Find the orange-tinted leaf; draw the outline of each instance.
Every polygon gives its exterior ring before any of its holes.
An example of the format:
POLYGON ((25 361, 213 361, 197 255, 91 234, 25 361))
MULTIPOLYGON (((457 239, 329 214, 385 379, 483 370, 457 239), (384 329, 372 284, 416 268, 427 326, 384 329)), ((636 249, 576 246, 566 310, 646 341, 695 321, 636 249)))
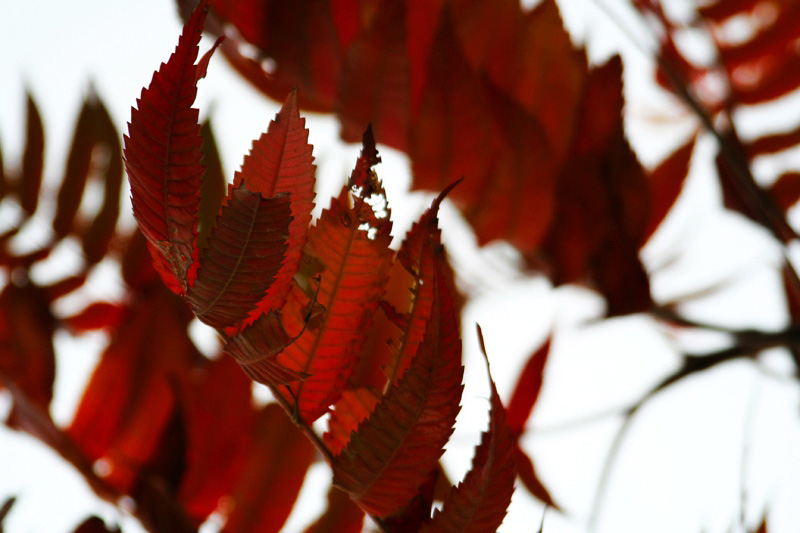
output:
POLYGON ((257 192, 250 191, 242 182, 238 187, 232 187, 201 256, 195 282, 187 291, 187 300, 196 316, 202 321, 218 329, 233 328, 247 318, 273 282, 284 258, 287 246, 286 241, 291 220, 290 209, 290 199, 286 194, 273 198, 266 198, 257 192))
POLYGON ((221 357, 192 373, 182 392, 182 408, 186 425, 186 468, 177 497, 193 521, 199 524, 218 507, 219 499, 230 492, 243 467, 255 420, 255 411, 251 402, 251 382, 232 358, 221 357))
POLYGON ((241 366, 244 371, 252 380, 268 385, 275 385, 284 384, 302 379, 303 374, 285 367, 277 361, 277 355, 293 341, 284 330, 279 310, 263 314, 252 324, 248 326, 240 333, 232 337, 227 343, 224 348, 241 366))
POLYGON ((361 533, 364 519, 364 513, 350 498, 346 493, 332 486, 328 492, 327 501, 327 508, 323 515, 313 524, 306 529, 305 533, 361 533))
POLYGON ((125 164, 130 182, 134 215, 142 232, 151 245, 151 251, 167 284, 174 292, 183 293, 192 284, 194 276, 190 268, 196 253, 196 233, 203 171, 201 150, 202 142, 197 110, 191 107, 196 97, 196 65, 199 42, 206 14, 205 2, 201 2, 185 26, 175 51, 154 75, 149 87, 143 90, 137 101, 138 108, 133 108, 125 142, 125 164))
POLYGON ((105 460, 105 479, 113 487, 123 490, 129 490, 142 467, 152 460, 158 449, 162 434, 172 419, 175 403, 174 384, 183 381, 191 365, 200 357, 186 332, 190 316, 185 304, 160 286, 156 285, 129 309, 96 368, 67 432, 89 460, 94 461, 101 458, 105 460))
POLYGON ((508 426, 515 435, 519 435, 524 431, 525 425, 539 396, 542 386, 545 366, 550 352, 551 339, 549 337, 546 342, 531 355, 518 377, 516 385, 509 401, 506 415, 508 426))
POLYGON ((663 161, 649 174, 648 178, 650 183, 651 199, 650 217, 644 235, 645 240, 650 237, 665 217, 674 204, 683 187, 687 175, 697 136, 692 136, 692 138, 663 161))
POLYGON ((323 436, 324 441, 330 451, 334 456, 338 455, 350 440, 351 433, 357 430, 358 426, 374 409, 381 397, 380 392, 372 388, 364 387, 351 388, 343 391, 340 398, 334 406, 328 424, 328 430, 323 436))
POLYGON ((314 449, 310 442, 291 421, 277 404, 269 404, 259 413, 244 467, 231 495, 233 508, 222 531, 226 533, 277 533, 291 512, 307 471, 314 457, 314 449))
MULTIPOLYGON (((434 305, 424 338, 410 366, 396 386, 390 388, 368 419, 361 423, 347 445, 333 462, 334 483, 347 492, 367 512, 382 518, 403 509, 417 493, 418 488, 430 475, 443 451, 443 447, 452 432, 462 388, 461 344, 458 333, 458 322, 451 295, 439 267, 433 280, 434 292, 434 305)), ((435 257, 436 265, 441 264, 443 251, 439 245, 429 242, 422 253, 428 257, 435 257)))
POLYGON ((267 132, 254 142, 249 155, 245 157, 241 170, 235 174, 234 186, 239 187, 243 182, 248 189, 269 198, 285 193, 289 194, 292 220, 288 230, 288 247, 282 264, 276 275, 275 280, 258 306, 264 312, 284 306, 293 276, 297 270, 307 236, 314 196, 314 171, 312 148, 308 143, 308 131, 304 128, 305 120, 299 116, 296 91, 291 91, 276 118, 270 124, 267 132))
POLYGON ((490 375, 491 405, 489 428, 482 435, 481 444, 477 447, 471 468, 462 482, 451 490, 440 511, 435 512, 430 524, 424 526, 421 531, 428 533, 436 532, 447 533, 480 533, 497 530, 504 518, 513 493, 516 474, 514 460, 514 439, 506 420, 505 411, 490 375))
POLYGON ((297 401, 300 416, 309 423, 320 416, 338 399, 355 365, 373 315, 378 307, 390 261, 389 249, 391 224, 385 194, 372 168, 380 160, 370 130, 364 134, 364 146, 350 179, 349 191, 346 185, 310 231, 302 265, 285 307, 284 322, 287 332, 299 337, 278 356, 278 362, 308 376, 304 381, 291 384, 289 394, 283 394, 290 403, 297 401))
POLYGON ((16 184, 18 198, 21 206, 26 213, 31 214, 36 210, 39 199, 39 194, 41 187, 44 162, 44 132, 41 117, 32 95, 28 93, 26 107, 27 111, 26 128, 26 138, 21 170, 21 174, 16 184))

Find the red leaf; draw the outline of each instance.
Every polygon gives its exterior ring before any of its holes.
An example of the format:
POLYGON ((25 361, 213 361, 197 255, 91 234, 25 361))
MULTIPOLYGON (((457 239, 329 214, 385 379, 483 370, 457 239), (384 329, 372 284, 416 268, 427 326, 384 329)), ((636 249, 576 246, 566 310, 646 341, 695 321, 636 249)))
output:
POLYGON ((105 256, 115 232, 120 209, 120 198, 123 176, 123 168, 122 153, 119 136, 113 121, 103 103, 98 98, 95 103, 94 116, 96 142, 98 146, 104 148, 108 156, 108 162, 99 168, 94 169, 101 171, 100 181, 103 188, 103 199, 99 210, 87 227, 78 229, 85 258, 88 264, 94 264, 100 262, 105 256))
POLYGON ((796 172, 787 172, 778 177, 769 190, 770 193, 775 200, 779 208, 786 213, 800 198, 800 173, 796 172))
MULTIPOLYGON (((10 379, 27 397, 35 406, 47 412, 52 398, 55 373, 55 354, 52 342, 55 331, 55 321, 50 312, 48 301, 40 289, 31 284, 19 287, 10 282, 0 294, 0 375, 10 379)), ((15 407, 10 414, 8 424, 14 427, 20 422, 17 418, 15 407)))
POLYGON ((311 422, 326 412, 329 406, 337 400, 354 367, 372 316, 378 307, 390 261, 390 224, 388 210, 376 212, 372 205, 382 209, 386 203, 385 194, 371 168, 379 159, 371 136, 368 132, 365 136, 364 148, 351 178, 354 206, 349 206, 350 196, 346 186, 309 232, 303 263, 284 310, 284 325, 289 333, 299 337, 278 356, 278 361, 286 367, 309 376, 303 381, 289 385, 290 394, 284 393, 286 400, 297 404, 300 416, 307 422, 311 422))
POLYGON ((66 318, 62 320, 71 331, 78 333, 92 330, 115 329, 122 319, 126 308, 118 304, 114 304, 106 302, 96 302, 89 305, 77 314, 66 318))
POLYGON ((314 449, 309 440, 300 432, 277 404, 269 404, 260 412, 243 471, 231 495, 233 508, 222 531, 226 533, 277 533, 291 512, 307 471, 314 457, 314 449))
POLYGON ((232 187, 210 236, 200 261, 195 282, 187 292, 187 300, 196 316, 202 321, 218 329, 235 329, 253 310, 273 282, 279 270, 287 248, 286 241, 291 221, 290 200, 286 194, 273 198, 266 198, 257 192, 252 192, 242 183, 237 187, 232 187))
POLYGON ((525 425, 539 396, 543 381, 544 370, 550 351, 551 341, 549 337, 542 346, 532 354, 518 377, 517 382, 508 405, 507 414, 507 421, 510 429, 515 435, 519 435, 524 431, 525 425))
POLYGON ((780 133, 765 135, 746 143, 745 146, 748 158, 752 159, 760 155, 773 154, 793 147, 800 143, 800 127, 796 129, 780 133))
POLYGON ((342 392, 340 399, 336 402, 328 422, 328 430, 323 436, 324 441, 330 451, 334 456, 338 455, 350 440, 351 433, 357 430, 359 425, 374 409, 381 397, 380 392, 374 389, 365 387, 356 387, 358 388, 347 389, 342 392))
POLYGON ((299 116, 296 91, 291 91, 276 118, 270 124, 267 132, 254 142, 249 155, 245 157, 241 170, 234 175, 234 186, 239 187, 243 182, 248 190, 260 193, 267 199, 283 193, 289 193, 292 220, 289 225, 286 255, 273 283, 257 307, 263 312, 282 307, 285 302, 293 276, 297 270, 307 236, 314 196, 314 170, 312 148, 307 141, 309 132, 304 128, 305 120, 299 116))
POLYGON ((223 0, 211 0, 210 4, 220 24, 230 23, 235 26, 241 38, 229 38, 222 45, 222 51, 235 68, 267 95, 276 100, 280 100, 294 88, 298 88, 303 108, 315 111, 332 112, 341 58, 338 38, 329 0, 304 0, 291 2, 262 0, 241 0, 234 2, 223 0), (243 55, 241 45, 246 43, 255 46, 259 51, 255 58, 243 55), (268 58, 271 64, 265 66, 261 61, 268 58))
POLYGON ((440 268, 442 249, 430 241, 423 251, 423 263, 432 262, 437 265, 434 281, 434 305, 425 336, 410 366, 396 386, 390 388, 368 419, 361 423, 347 445, 333 463, 335 485, 346 491, 366 512, 383 518, 398 511, 410 502, 436 465, 450 434, 459 408, 463 368, 460 363, 461 345, 458 333, 458 322, 451 295, 440 268))
POLYGON ((231 358, 220 357, 190 375, 190 380, 183 384, 181 409, 184 413, 186 428, 186 468, 178 493, 178 498, 193 521, 199 524, 218 507, 220 498, 230 493, 244 466, 247 450, 256 420, 256 413, 251 401, 251 382, 231 358))
POLYGON ((728 18, 738 14, 749 13, 756 7, 760 0, 717 0, 717 1, 698 7, 698 11, 706 18, 717 22, 721 22, 728 18))
POLYGON ((201 2, 185 26, 176 50, 154 75, 149 87, 143 90, 132 112, 128 135, 125 139, 125 163, 131 187, 133 210, 140 229, 151 245, 151 251, 168 286, 175 292, 182 293, 193 283, 194 274, 191 268, 196 252, 196 233, 203 171, 201 150, 202 142, 197 110, 191 107, 196 95, 198 45, 206 14, 205 2, 201 2))
POLYGON ((201 132, 203 139, 203 163, 206 168, 201 191, 201 201, 199 209, 198 249, 205 249, 207 241, 224 201, 228 187, 217 146, 216 140, 210 120, 206 120, 201 127, 201 132))
POLYGON ((231 355, 241 366, 244 371, 252 380, 268 385, 275 385, 284 384, 302 379, 305 375, 285 367, 277 361, 277 355, 288 345, 293 341, 284 330, 279 311, 272 311, 262 315, 240 333, 231 338, 225 346, 225 351, 231 355))
POLYGON ((158 450, 162 434, 173 417, 175 402, 174 385, 183 381, 191 366, 200 356, 186 333, 190 315, 183 302, 176 298, 162 287, 157 286, 133 305, 121 322, 121 326, 104 352, 78 407, 72 423, 67 432, 89 460, 105 459, 107 471, 104 476, 109 485, 120 490, 130 490, 140 468, 147 464, 158 450))
POLYGON ((350 498, 346 493, 332 486, 328 492, 327 501, 328 501, 327 508, 323 515, 313 524, 306 529, 305 533, 360 533, 363 527, 364 513, 350 498))
POLYGON ((76 123, 65 172, 59 191, 52 227, 57 237, 61 238, 67 235, 72 229, 74 219, 80 205, 84 190, 89 177, 92 172, 92 153, 98 146, 99 142, 96 129, 97 100, 90 94, 84 102, 76 123))
POLYGON ((532 460, 520 447, 517 442, 514 447, 514 455, 517 474, 527 490, 544 504, 557 509, 559 508, 543 483, 539 478, 532 460))
POLYGON ((304 280, 308 288, 305 292, 300 284, 294 286, 285 308, 284 323, 288 333, 301 336, 278 356, 278 361, 287 367, 311 375, 305 380, 291 385, 293 396, 298 399, 300 416, 308 423, 321 416, 338 397, 354 366, 365 336, 364 332, 378 306, 390 261, 389 242, 391 225, 386 218, 377 225, 370 224, 376 217, 364 198, 356 198, 354 207, 348 207, 348 190, 344 187, 339 197, 333 200, 329 209, 323 212, 317 224, 311 229, 306 250, 306 264, 314 269, 304 280), (321 314, 306 326, 305 321, 309 305, 321 306, 321 314), (370 231, 377 232, 371 238, 370 231))
POLYGON ((340 72, 337 96, 337 113, 342 126, 341 137, 347 142, 355 142, 361 139, 361 134, 370 123, 380 142, 401 150, 406 150, 409 124, 409 62, 406 50, 406 33, 404 25, 404 1, 386 1, 380 3, 369 27, 349 46, 340 72))
POLYGON ((513 493, 516 474, 514 463, 514 439, 506 420, 505 411, 494 384, 489 375, 491 390, 491 407, 489 427, 482 435, 481 444, 477 447, 471 468, 462 482, 451 490, 440 511, 435 512, 430 524, 423 526, 421 532, 462 533, 480 533, 497 530, 504 518, 513 493))
POLYGON ((22 163, 21 174, 16 186, 21 208, 29 215, 36 211, 39 199, 39 194, 41 187, 44 162, 44 132, 41 117, 35 102, 31 94, 27 94, 26 113, 26 138, 22 163))
POLYGON ((661 162, 648 176, 651 194, 651 208, 646 230, 644 232, 644 240, 648 239, 655 231, 658 226, 663 220, 676 201, 682 189, 687 176, 697 136, 693 136, 690 140, 661 162))

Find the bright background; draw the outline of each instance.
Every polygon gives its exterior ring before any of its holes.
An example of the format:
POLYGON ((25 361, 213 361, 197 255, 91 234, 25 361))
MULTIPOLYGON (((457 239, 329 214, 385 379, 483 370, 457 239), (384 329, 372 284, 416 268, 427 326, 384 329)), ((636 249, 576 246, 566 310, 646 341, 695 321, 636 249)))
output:
MULTIPOLYGON (((715 349, 726 341, 718 335, 687 335, 667 329, 644 315, 601 321, 603 301, 590 291, 574 287, 553 288, 545 278, 519 274, 516 252, 501 243, 477 251, 470 229, 447 204, 442 217, 445 240, 462 287, 472 296, 463 318, 466 368, 463 410, 444 460, 454 480, 462 478, 488 417, 486 369, 476 348, 474 324, 479 321, 486 336, 493 375, 506 401, 526 357, 553 331, 554 343, 543 393, 524 441, 549 489, 566 513, 547 512, 545 533, 585 532, 604 459, 622 419, 619 413, 680 364, 678 348, 715 349)), ((640 413, 611 476, 595 526, 600 532, 738 532, 753 528, 768 505, 771 531, 796 531, 800 520, 800 435, 798 390, 787 355, 779 351, 764 356, 760 365, 738 361, 693 378, 655 397, 640 413)), ((33 92, 46 126, 45 192, 60 178, 78 109, 91 87, 101 96, 121 132, 138 94, 176 45, 181 26, 172 0, 86 0, 70 2, 0 0, 3 27, 0 36, 0 142, 6 166, 19 160, 24 140, 25 90, 33 92)), ((733 327, 779 328, 786 319, 777 273, 781 252, 764 231, 719 207, 719 191, 712 174, 713 142, 703 136, 699 142, 687 188, 674 213, 642 253, 658 299, 669 299, 728 279, 725 290, 685 306, 687 315, 733 327)), ((620 0, 561 0, 566 25, 578 42, 587 41, 591 61, 602 61, 618 49, 625 58, 628 134, 642 161, 650 166, 680 143, 697 124, 691 114, 653 86, 647 33, 620 0), (633 39, 620 29, 619 21, 633 32, 633 39)), ((70 531, 92 512, 121 525, 126 533, 139 531, 134 519, 97 499, 70 466, 33 439, 0 426, 0 503, 12 494, 19 497, 5 524, 8 532, 70 531)), ((200 82, 197 107, 212 118, 224 166, 229 177, 279 108, 241 81, 219 57, 213 58, 207 78, 200 82)), ((101 334, 72 338, 62 333, 57 340, 58 364, 53 415, 58 423, 67 424, 105 341, 101 334)), ((318 170, 317 213, 349 174, 359 148, 340 143, 334 118, 306 114, 318 170)), ((378 173, 385 182, 397 237, 430 202, 431 194, 409 193, 409 165, 405 156, 384 147, 378 173)), ((286 532, 300 531, 321 511, 329 478, 327 466, 313 466, 286 532)), ((543 507, 519 488, 501 532, 535 531, 542 517, 543 507)), ((83 294, 112 299, 122 293, 113 266, 94 274, 83 294)), ((44 278, 58 278, 70 265, 57 257, 38 272, 44 278)), ((22 248, 44 240, 46 235, 34 228, 17 238, 22 248)), ((200 325, 192 331, 207 350, 214 336, 200 325)), ((77 298, 59 303, 64 313, 83 307, 77 298)), ((767 175, 783 162, 766 161, 757 171, 767 175)), ((8 395, 0 391, 0 416, 11 406, 8 395)), ((753 131, 763 127, 764 117, 753 117, 753 131)), ((0 227, 9 220, 0 203, 0 227)))

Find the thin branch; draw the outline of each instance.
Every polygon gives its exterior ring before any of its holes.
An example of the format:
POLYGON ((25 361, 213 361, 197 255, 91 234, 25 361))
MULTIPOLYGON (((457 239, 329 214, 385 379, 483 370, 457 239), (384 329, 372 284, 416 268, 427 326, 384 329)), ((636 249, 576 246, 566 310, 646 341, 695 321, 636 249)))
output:
POLYGON ((711 368, 719 364, 741 358, 753 358, 758 354, 735 347, 703 356, 685 356, 682 366, 676 371, 665 378, 623 414, 625 418, 612 443, 601 472, 587 524, 588 531, 594 531, 597 525, 599 516, 603 506, 603 498, 612 473, 623 443, 632 425, 633 418, 647 402, 660 392, 679 381, 688 376, 711 368))

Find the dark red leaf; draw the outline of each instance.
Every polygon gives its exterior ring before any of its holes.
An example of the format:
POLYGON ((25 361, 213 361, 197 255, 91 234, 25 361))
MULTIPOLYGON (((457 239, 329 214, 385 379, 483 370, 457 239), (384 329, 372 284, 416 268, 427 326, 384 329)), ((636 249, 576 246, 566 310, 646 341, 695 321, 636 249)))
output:
POLYGON ((232 187, 201 256, 195 282, 187 291, 187 300, 196 316, 202 321, 218 329, 235 329, 253 310, 273 282, 282 264, 287 247, 286 242, 291 221, 289 196, 283 194, 274 198, 266 198, 257 192, 250 191, 242 182, 238 187, 232 187))
POLYGON ((91 171, 92 157, 97 142, 94 112, 96 106, 90 94, 85 101, 78 116, 68 157, 64 177, 61 182, 52 226, 58 238, 62 238, 72 230, 73 221, 80 205, 84 190, 91 171))
POLYGON ((800 128, 780 133, 776 133, 760 137, 745 144, 745 148, 748 156, 751 159, 760 155, 772 154, 784 150, 788 149, 800 144, 800 128))
POLYGON ((0 533, 3 533, 4 530, 3 523, 14 504, 16 500, 16 496, 9 496, 6 500, 0 507, 0 533))
POLYGON ((340 72, 337 96, 337 112, 341 125, 341 137, 347 142, 358 142, 367 125, 371 124, 378 139, 383 143, 400 150, 406 150, 409 121, 409 61, 406 48, 407 38, 404 23, 405 12, 404 1, 383 1, 378 4, 377 12, 372 18, 369 27, 349 46, 340 72))
POLYGON ((522 450, 518 444, 514 445, 514 455, 517 474, 525 487, 532 495, 548 506, 558 509, 558 506, 543 483, 539 478, 531 458, 522 450))
POLYGON ((780 209, 785 212, 789 210, 800 198, 800 172, 787 172, 778 177, 774 184, 770 187, 769 191, 780 209))
POLYGON ((760 0, 719 0, 697 8, 698 12, 708 19, 717 22, 721 22, 728 18, 738 14, 744 14, 749 13, 756 7, 760 0))
POLYGON ((279 101, 294 88, 298 88, 302 107, 314 111, 332 111, 341 59, 338 34, 335 28, 329 0, 305 0, 289 2, 270 0, 242 0, 235 2, 223 0, 211 0, 210 4, 220 24, 230 23, 238 29, 239 38, 233 37, 226 40, 221 47, 222 52, 235 68, 267 95, 279 101), (258 54, 254 57, 243 55, 241 46, 244 42, 257 48, 258 54), (266 66, 263 60, 270 61, 266 66))
POLYGON ((154 259, 160 266, 159 271, 167 284, 174 292, 182 293, 193 284, 194 274, 191 267, 196 255, 196 233, 203 171, 201 150, 202 144, 197 110, 191 107, 196 97, 196 61, 198 54, 198 46, 207 9, 202 1, 185 26, 175 51, 154 75, 149 87, 143 90, 131 115, 128 134, 125 138, 125 163, 131 187, 133 210, 141 231, 150 243, 154 259))
POLYGON ((259 414, 241 477, 237 481, 231 496, 233 506, 222 532, 227 533, 278 533, 291 512, 307 471, 314 457, 314 449, 310 442, 291 421, 277 404, 269 404, 259 414))
MULTIPOLYGON (((55 354, 52 342, 55 331, 55 321, 51 314, 47 300, 43 292, 32 284, 18 286, 10 282, 0 294, 0 373, 16 385, 36 407, 47 411, 52 398, 55 373, 55 354)), ((19 422, 15 413, 16 409, 12 409, 8 422, 13 428, 19 422)))
POLYGON ((491 397, 491 406, 489 428, 482 435, 481 444, 477 447, 471 468, 462 482, 451 490, 440 511, 435 512, 430 524, 423 526, 421 532, 462 533, 480 533, 497 530, 504 518, 513 493, 516 474, 514 462, 514 438, 506 420, 505 411, 490 375, 491 397))
POLYGON ((293 276, 297 270, 307 236, 314 196, 315 168, 313 164, 312 147, 308 143, 308 131, 304 128, 305 120, 299 116, 296 91, 291 91, 276 118, 270 124, 267 132, 254 142, 249 155, 245 157, 241 170, 235 174, 234 186, 239 187, 243 182, 248 190, 259 193, 267 199, 288 192, 292 219, 288 232, 288 246, 283 263, 276 275, 275 280, 258 306, 259 310, 265 312, 282 307, 286 300, 293 276))
POLYGON ((205 248, 208 238, 218 216, 227 191, 226 180, 222 167, 215 137, 210 120, 206 120, 201 127, 201 134, 203 138, 203 164, 206 168, 201 189, 201 200, 199 210, 198 241, 198 248, 201 250, 205 248))
POLYGON ((525 426, 540 393, 542 386, 545 366, 550 352, 551 339, 549 337, 546 342, 531 355, 518 377, 517 382, 507 407, 507 422, 512 432, 516 435, 520 435, 524 430, 525 426))
POLYGON ((440 246, 430 241, 423 251, 423 263, 433 262, 435 268, 433 307, 425 336, 410 366, 396 386, 390 388, 371 414, 352 435, 347 445, 333 463, 334 483, 347 492, 366 512, 383 518, 402 509, 410 502, 436 465, 452 429, 459 407, 463 369, 460 363, 461 347, 453 298, 438 266, 443 260, 440 246))
POLYGON ((99 179, 103 188, 103 199, 99 211, 86 228, 80 228, 79 236, 87 263, 91 265, 99 262, 105 257, 112 239, 115 234, 120 207, 120 198, 123 176, 123 164, 120 138, 113 121, 103 103, 97 98, 94 108, 94 122, 96 130, 96 143, 102 157, 97 158, 101 161, 95 169, 99 174, 99 179))
POLYGON ((674 152, 649 173, 648 177, 650 184, 651 204, 649 220, 644 235, 645 240, 651 236, 677 200, 689 171, 689 167, 697 136, 693 136, 690 140, 674 152))
POLYGON ((111 528, 109 528, 103 520, 96 516, 91 516, 79 525, 76 528, 73 533, 122 533, 118 526, 111 528))
POLYGON ((346 493, 332 486, 328 492, 327 501, 327 508, 323 515, 313 524, 306 529, 305 533, 361 533, 364 519, 364 513, 350 498, 346 493))
POLYGON ((25 148, 22 154, 22 170, 16 185, 20 205, 29 215, 36 211, 36 207, 39 203, 39 191, 42 186, 42 171, 44 167, 44 130, 41 116, 32 95, 28 92, 26 105, 27 113, 25 136, 25 148))

